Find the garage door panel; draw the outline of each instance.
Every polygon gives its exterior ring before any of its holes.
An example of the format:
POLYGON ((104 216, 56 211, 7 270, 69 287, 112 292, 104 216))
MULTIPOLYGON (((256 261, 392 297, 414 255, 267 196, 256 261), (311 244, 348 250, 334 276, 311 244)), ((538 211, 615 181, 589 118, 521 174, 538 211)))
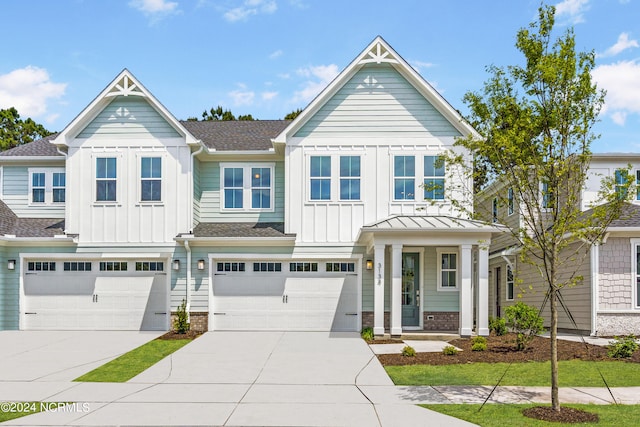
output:
POLYGON ((213 330, 273 330, 328 331, 357 331, 358 284, 357 275, 339 272, 328 273, 315 271, 295 272, 286 271, 278 272, 254 272, 249 271, 226 274, 216 274, 213 279, 213 330))

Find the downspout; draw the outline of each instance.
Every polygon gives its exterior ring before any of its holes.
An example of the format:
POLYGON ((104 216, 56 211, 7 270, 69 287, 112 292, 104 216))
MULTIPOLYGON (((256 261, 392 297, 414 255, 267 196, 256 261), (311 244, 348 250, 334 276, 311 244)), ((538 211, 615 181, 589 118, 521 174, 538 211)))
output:
POLYGON ((191 249, 189 245, 189 241, 185 239, 184 241, 184 245, 186 252, 186 306, 187 318, 190 319, 191 295, 191 249))

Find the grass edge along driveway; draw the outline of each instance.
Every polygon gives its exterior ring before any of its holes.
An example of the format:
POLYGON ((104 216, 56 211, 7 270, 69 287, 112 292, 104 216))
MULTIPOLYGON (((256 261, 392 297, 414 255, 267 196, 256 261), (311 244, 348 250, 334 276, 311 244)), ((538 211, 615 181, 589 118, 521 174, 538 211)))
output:
MULTIPOLYGON (((440 365, 419 365, 385 366, 385 369, 395 385, 414 385, 435 386, 458 385, 495 385, 508 367, 508 371, 499 385, 508 386, 550 386, 550 362, 525 362, 512 364, 509 368, 509 363, 483 363, 440 365)), ((619 387, 640 386, 640 368, 639 364, 620 361, 590 361, 573 360, 559 362, 559 382, 561 387, 604 387, 598 368, 610 387, 619 387)))
POLYGON ((188 338, 168 340, 156 338, 87 373, 75 379, 74 381, 81 382, 126 382, 182 347, 193 340, 188 338))

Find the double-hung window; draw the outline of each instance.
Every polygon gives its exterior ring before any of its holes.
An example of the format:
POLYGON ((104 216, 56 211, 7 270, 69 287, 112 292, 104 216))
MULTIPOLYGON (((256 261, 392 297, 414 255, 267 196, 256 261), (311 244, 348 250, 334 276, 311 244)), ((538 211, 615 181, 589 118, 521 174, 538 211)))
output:
POLYGON ((360 178, 361 174, 360 169, 360 156, 340 156, 340 200, 360 200, 360 178))
POLYGON ((274 198, 274 164, 270 163, 260 164, 221 163, 221 168, 222 180, 221 178, 222 210, 267 211, 273 210, 274 198))
POLYGON ((415 156, 394 156, 394 200, 415 200, 415 156))
POLYGON ((141 201, 161 201, 162 173, 162 159, 159 157, 141 157, 141 201))
POLYGON ((32 203, 45 203, 45 193, 46 189, 45 178, 45 172, 37 172, 31 174, 31 187, 32 203))
POLYGON ((437 256, 438 262, 438 290, 457 290, 457 272, 458 268, 457 263, 458 254, 455 252, 442 251, 438 250, 437 256))
POLYGON ((55 203, 65 203, 65 191, 66 181, 64 169, 44 168, 37 169, 29 169, 29 187, 30 203, 41 205, 45 205, 55 203))
POLYGON ((444 200, 445 173, 444 160, 437 156, 424 156, 424 199, 429 200, 444 200))
POLYGON ((551 208, 554 201, 554 196, 552 191, 549 187, 549 185, 547 182, 543 182, 542 185, 542 208, 545 209, 549 209, 551 208))
POLYGON ((506 300, 510 301, 514 299, 514 275, 511 266, 507 266, 506 275, 506 300))
POLYGON ((508 210, 508 214, 509 216, 513 214, 514 212, 514 192, 513 188, 509 188, 508 191, 507 197, 507 201, 508 207, 507 205, 508 210))
POLYGON ((312 156, 310 159, 310 200, 331 200, 331 156, 312 156))
POLYGON ((498 200, 499 199, 495 198, 492 201, 492 221, 493 223, 497 223, 498 221, 498 200))
POLYGON ((96 159, 96 201, 116 201, 117 165, 117 159, 114 157, 100 157, 96 159))

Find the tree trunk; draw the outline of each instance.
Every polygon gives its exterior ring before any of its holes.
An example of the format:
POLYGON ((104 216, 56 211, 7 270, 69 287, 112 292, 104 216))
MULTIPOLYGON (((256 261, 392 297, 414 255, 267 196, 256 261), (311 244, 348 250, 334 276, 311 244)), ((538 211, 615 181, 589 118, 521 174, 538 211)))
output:
POLYGON ((550 328, 551 363, 551 401, 553 410, 560 411, 560 405, 558 393, 559 393, 558 386, 558 368, 557 335, 558 314, 557 305, 557 288, 552 284, 550 288, 550 313, 551 317, 550 328))

